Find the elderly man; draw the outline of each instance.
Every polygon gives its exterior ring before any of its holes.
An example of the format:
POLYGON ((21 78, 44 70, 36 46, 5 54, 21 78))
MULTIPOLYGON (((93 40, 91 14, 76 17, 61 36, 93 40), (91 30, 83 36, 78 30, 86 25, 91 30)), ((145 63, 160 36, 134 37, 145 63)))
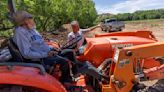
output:
MULTIPOLYGON (((16 45, 17 45, 20 52, 25 59, 29 59, 32 61, 30 62, 37 61, 38 61, 42 59, 45 65, 53 66, 55 64, 59 64, 61 65, 60 70, 61 68, 62 74, 61 81, 68 81, 66 80, 71 79, 69 66, 67 56, 65 59, 63 55, 59 55, 57 51, 53 51, 52 48, 53 47, 48 46, 44 41, 43 37, 36 31, 36 26, 34 21, 32 15, 25 11, 18 11, 13 15, 13 19, 15 23, 16 27, 14 31, 14 34, 13 39, 16 45)), ((73 52, 69 51, 65 51, 71 54, 68 55, 73 55, 73 52)))
POLYGON ((84 35, 89 32, 94 30, 96 28, 101 26, 99 25, 86 29, 80 29, 78 21, 72 21, 71 23, 72 29, 72 33, 71 31, 68 35, 68 41, 70 41, 70 42, 74 39, 78 38, 79 37, 83 38, 82 39, 78 41, 77 45, 77 49, 78 48, 84 44, 86 43, 84 35))

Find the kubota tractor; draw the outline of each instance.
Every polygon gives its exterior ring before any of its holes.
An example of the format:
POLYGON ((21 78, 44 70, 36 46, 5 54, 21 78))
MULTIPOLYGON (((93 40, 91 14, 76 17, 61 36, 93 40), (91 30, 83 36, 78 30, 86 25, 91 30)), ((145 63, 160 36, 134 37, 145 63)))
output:
MULTIPOLYGON (((69 83, 66 85, 61 84, 57 78, 58 72, 56 69, 57 65, 54 69, 49 69, 49 71, 45 71, 45 69, 42 65, 42 63, 38 64, 34 63, 27 63, 25 62, 16 45, 10 40, 9 44, 9 48, 12 54, 13 58, 20 58, 20 61, 14 61, 10 60, 6 62, 0 63, 0 91, 3 92, 123 92, 136 91, 141 88, 136 86, 139 84, 138 80, 146 76, 145 80, 149 77, 150 79, 155 77, 159 78, 163 78, 163 65, 159 62, 158 58, 160 58, 164 55, 163 53, 164 43, 157 43, 157 41, 150 31, 138 31, 136 32, 124 32, 110 33, 99 35, 97 35, 93 38, 86 38, 87 43, 80 48, 77 57, 80 62, 89 61, 92 65, 92 66, 96 67, 98 72, 109 78, 111 80, 107 80, 103 78, 99 80, 96 78, 100 76, 93 73, 90 74, 86 73, 85 68, 81 68, 81 75, 75 78, 74 83, 69 83), (152 70, 151 72, 145 71, 145 69, 154 68, 152 67, 156 67, 157 72, 152 70), (161 69, 162 72, 157 70, 161 69), (146 43, 148 45, 142 45, 146 43), (152 77, 153 73, 155 76, 152 77), (152 53, 150 52, 155 51, 152 53)), ((78 39, 71 44, 64 45, 61 49, 69 48, 72 45, 77 43, 78 39)), ((8 0, 11 7, 14 5, 12 0, 8 0)), ((14 8, 10 11, 14 13, 14 8)), ((54 43, 48 43, 52 45, 54 43)))
MULTIPOLYGON (((99 65, 92 63, 95 67, 98 66, 97 68, 98 72, 99 72, 110 78, 110 80, 97 80, 95 75, 91 75, 89 74, 85 75, 81 74, 81 76, 77 77, 75 82, 70 84, 66 86, 62 85, 59 81, 55 76, 50 73, 45 71, 44 67, 40 64, 29 63, 23 62, 17 62, 19 61, 11 62, 11 61, 0 63, 0 91, 3 92, 127 92, 131 91, 136 92, 137 90, 141 90, 145 88, 145 86, 140 86, 139 82, 140 80, 159 79, 163 79, 164 77, 164 70, 163 61, 162 57, 164 56, 163 53, 164 43, 156 42, 152 43, 122 48, 118 48, 113 51, 114 52, 112 56, 113 58, 108 57, 99 65)), ((81 57, 79 55, 79 60, 83 61, 81 57)), ((98 55, 98 57, 103 57, 103 55, 98 55)), ((84 54, 81 56, 86 59, 84 54)), ((100 47, 95 49, 95 50, 99 49, 101 51, 100 47)), ((57 73, 55 70, 52 74, 57 73)), ((81 71, 85 71, 84 67, 81 71)), ((156 91, 159 92, 163 92, 161 91, 156 91)), ((104 53, 108 53, 106 52, 104 51, 104 53)))

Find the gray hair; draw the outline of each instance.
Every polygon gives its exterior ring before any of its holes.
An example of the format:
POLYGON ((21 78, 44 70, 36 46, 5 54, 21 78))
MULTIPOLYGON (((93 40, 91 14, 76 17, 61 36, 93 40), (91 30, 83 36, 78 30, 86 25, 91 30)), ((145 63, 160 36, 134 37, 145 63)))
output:
POLYGON ((71 23, 72 27, 74 25, 79 25, 78 21, 72 21, 71 23))

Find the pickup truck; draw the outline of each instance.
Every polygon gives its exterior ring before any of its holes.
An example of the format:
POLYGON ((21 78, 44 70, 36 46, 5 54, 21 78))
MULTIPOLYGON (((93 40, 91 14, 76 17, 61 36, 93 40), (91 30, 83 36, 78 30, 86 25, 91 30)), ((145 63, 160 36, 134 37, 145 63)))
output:
POLYGON ((109 32, 113 32, 122 31, 123 28, 125 28, 125 23, 114 18, 112 19, 104 19, 106 20, 102 21, 101 26, 103 31, 109 32))

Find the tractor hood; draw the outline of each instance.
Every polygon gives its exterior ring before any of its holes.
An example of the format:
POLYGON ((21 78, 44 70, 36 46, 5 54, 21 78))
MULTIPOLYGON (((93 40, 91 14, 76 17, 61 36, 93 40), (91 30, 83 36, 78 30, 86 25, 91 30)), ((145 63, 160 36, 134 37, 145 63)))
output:
POLYGON ((146 38, 134 36, 106 36, 104 37, 89 38, 87 38, 87 40, 88 44, 86 45, 99 45, 103 44, 106 45, 110 45, 113 47, 111 48, 127 47, 135 45, 144 44, 149 43, 156 42, 156 40, 146 38))
POLYGON ((113 56, 114 51, 116 48, 120 48, 127 47, 137 45, 151 43, 153 43, 157 41, 153 38, 149 36, 145 37, 141 36, 130 35, 128 36, 124 35, 126 36, 117 35, 119 36, 114 35, 114 36, 110 34, 109 36, 107 35, 103 36, 101 35, 100 37, 100 35, 94 38, 86 38, 87 42, 87 44, 84 49, 84 53, 80 56, 79 55, 79 60, 85 61, 86 60, 87 60, 97 67, 106 59, 114 57, 113 56))

